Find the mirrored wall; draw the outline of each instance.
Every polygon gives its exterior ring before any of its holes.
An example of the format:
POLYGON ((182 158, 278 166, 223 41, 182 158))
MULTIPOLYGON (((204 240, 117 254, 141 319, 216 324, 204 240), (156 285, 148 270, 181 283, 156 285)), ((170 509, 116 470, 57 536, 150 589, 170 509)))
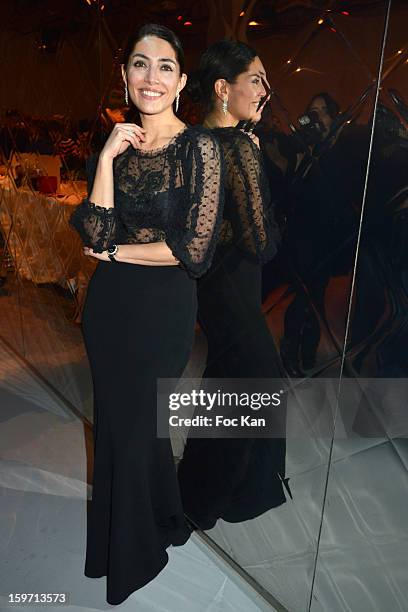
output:
POLYGON ((406 409, 407 387, 406 340, 407 297, 404 237, 407 199, 408 131, 408 93, 407 84, 408 56, 404 26, 408 16, 408 6, 402 2, 393 2, 383 8, 385 13, 383 55, 379 58, 381 77, 370 143, 370 160, 359 222, 356 254, 351 275, 352 293, 347 316, 346 343, 335 428, 313 592, 312 610, 338 609, 389 610, 404 609, 407 605, 406 574, 402 561, 406 551, 407 532, 404 517, 407 495, 407 434, 406 409))

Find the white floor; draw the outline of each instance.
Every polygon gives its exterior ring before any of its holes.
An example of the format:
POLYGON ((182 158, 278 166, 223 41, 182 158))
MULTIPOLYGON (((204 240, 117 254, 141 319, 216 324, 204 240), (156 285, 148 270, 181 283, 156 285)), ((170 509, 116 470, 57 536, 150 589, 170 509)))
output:
MULTIPOLYGON (((86 484, 87 478, 86 440, 90 442, 88 428, 59 401, 36 376, 7 350, 0 346, 1 369, 0 376, 0 496, 0 544, 2 552, 0 570, 0 610, 58 610, 60 606, 44 605, 20 606, 9 603, 9 593, 67 593, 68 605, 62 609, 82 611, 114 608, 105 601, 106 578, 88 579, 83 574, 86 521, 86 501, 90 496, 90 487, 86 484)), ((170 560, 164 570, 150 583, 132 595, 117 608, 143 612, 251 612, 274 610, 259 595, 194 533, 185 545, 168 549, 170 560)))
MULTIPOLYGON (((320 541, 319 531, 330 440, 324 436, 292 435, 300 421, 297 410, 288 441, 287 468, 294 499, 252 520, 234 525, 221 520, 207 534, 276 599, 290 612, 307 612, 316 552, 319 540, 319 553, 311 612, 406 612, 408 608, 408 530, 406 516, 408 489, 408 437, 346 439, 341 434, 335 444, 320 541)), ((15 592, 67 592, 72 610, 96 610, 113 608, 105 601, 105 578, 91 580, 83 576, 87 488, 89 478, 85 447, 90 444, 89 428, 10 351, 0 344, 0 547, 0 610, 7 612, 21 608, 8 605, 8 594, 15 592)), ((210 550, 196 533, 185 546, 169 549, 170 562, 154 581, 130 597, 120 608, 145 612, 247 612, 272 609, 233 571, 210 550)), ((59 392, 90 419, 92 403, 89 372, 81 348, 78 330, 59 330, 54 323, 51 331, 28 320, 29 358, 59 392)), ((193 357, 186 372, 187 378, 199 376, 203 360, 203 348, 198 337, 193 357)), ((175 453, 180 454, 183 442, 175 440, 175 453)))

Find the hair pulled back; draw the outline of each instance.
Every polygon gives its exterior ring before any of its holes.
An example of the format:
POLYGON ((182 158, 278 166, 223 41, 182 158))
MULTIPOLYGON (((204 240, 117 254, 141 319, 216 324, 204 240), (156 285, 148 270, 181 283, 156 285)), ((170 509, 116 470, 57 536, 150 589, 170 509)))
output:
POLYGON ((214 103, 214 84, 219 79, 224 79, 229 83, 234 83, 239 75, 247 70, 249 66, 257 55, 256 51, 251 47, 242 42, 227 40, 221 40, 210 45, 201 57, 198 69, 190 76, 186 86, 186 91, 192 100, 201 104, 205 112, 212 110, 214 103))

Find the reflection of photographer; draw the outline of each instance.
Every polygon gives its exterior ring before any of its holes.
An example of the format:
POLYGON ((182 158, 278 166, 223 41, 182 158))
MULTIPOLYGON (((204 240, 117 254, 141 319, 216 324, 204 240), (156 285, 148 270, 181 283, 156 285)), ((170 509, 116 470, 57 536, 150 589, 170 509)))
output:
POLYGON ((338 104, 327 92, 322 92, 313 97, 307 106, 305 114, 298 118, 299 130, 305 141, 309 146, 315 145, 324 140, 329 134, 332 128, 334 121, 339 114, 340 109, 338 104))
POLYGON ((285 238, 285 244, 293 270, 295 295, 285 314, 285 327, 281 347, 281 354, 288 370, 294 375, 314 367, 321 334, 319 319, 325 320, 325 293, 331 276, 347 275, 353 262, 355 238, 358 226, 358 211, 364 184, 368 132, 367 127, 346 123, 345 115, 340 114, 337 102, 327 93, 318 93, 311 99, 303 116, 313 120, 305 121, 294 137, 303 147, 303 154, 297 167, 290 191, 290 203, 285 238))

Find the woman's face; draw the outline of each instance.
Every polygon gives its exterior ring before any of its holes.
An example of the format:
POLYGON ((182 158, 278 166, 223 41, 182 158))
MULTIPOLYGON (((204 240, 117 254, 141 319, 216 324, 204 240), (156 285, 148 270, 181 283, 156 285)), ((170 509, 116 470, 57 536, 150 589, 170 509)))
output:
POLYGON ((267 94, 262 82, 263 78, 266 82, 266 73, 262 63, 259 57, 255 57, 246 71, 240 74, 232 84, 227 83, 228 101, 228 110, 238 121, 245 120, 259 121, 261 117, 261 111, 257 112, 257 108, 262 97, 267 94))
POLYGON ((184 86, 187 78, 185 74, 180 75, 180 69, 174 48, 166 41, 154 36, 147 36, 137 42, 130 56, 127 68, 123 73, 123 77, 127 80, 129 96, 139 111, 144 114, 156 114, 161 113, 171 107, 178 91, 180 92, 184 86))
POLYGON ((324 127, 324 135, 327 135, 329 133, 333 120, 329 113, 329 112, 325 99, 317 96, 311 103, 308 109, 310 111, 315 111, 318 115, 320 120, 324 127))

